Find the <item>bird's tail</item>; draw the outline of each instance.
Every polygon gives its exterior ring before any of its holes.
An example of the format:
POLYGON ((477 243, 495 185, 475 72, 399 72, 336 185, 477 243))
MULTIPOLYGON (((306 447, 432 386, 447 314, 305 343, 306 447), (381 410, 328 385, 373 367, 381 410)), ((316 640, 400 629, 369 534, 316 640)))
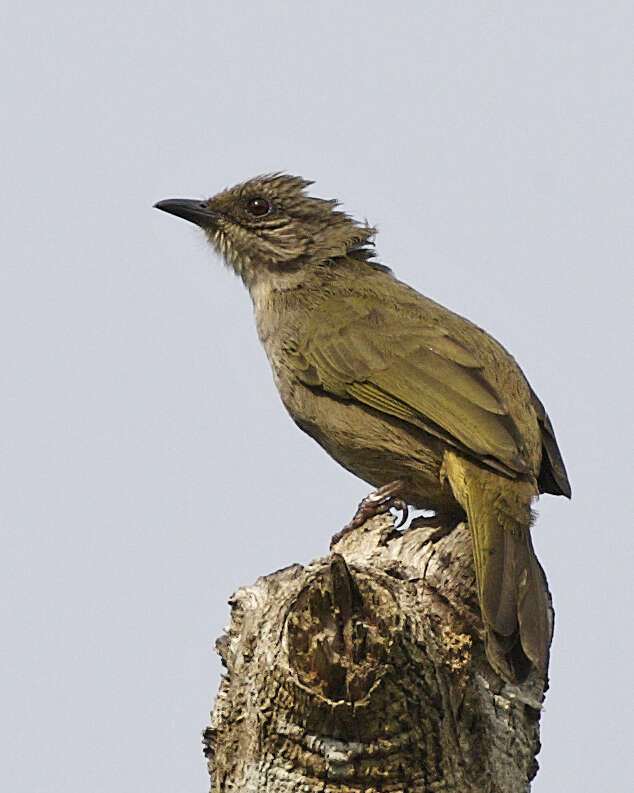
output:
POLYGON ((529 481, 511 480, 482 468, 452 452, 447 452, 443 470, 455 496, 466 513, 471 530, 477 586, 485 631, 487 656, 492 666, 510 682, 522 682, 533 665, 544 675, 547 670, 553 627, 553 614, 546 578, 533 550, 530 534, 532 500, 537 494, 536 484, 529 481))

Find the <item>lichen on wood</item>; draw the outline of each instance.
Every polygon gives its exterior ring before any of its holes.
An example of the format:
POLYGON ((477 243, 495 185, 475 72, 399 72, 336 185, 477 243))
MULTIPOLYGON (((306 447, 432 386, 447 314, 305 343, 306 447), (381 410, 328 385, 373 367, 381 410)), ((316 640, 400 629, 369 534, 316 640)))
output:
POLYGON ((539 748, 539 720, 546 682, 533 672, 522 686, 506 684, 487 664, 475 587, 469 529, 463 523, 448 533, 424 526, 399 533, 390 516, 378 516, 340 540, 328 556, 305 566, 293 565, 238 590, 231 599, 231 623, 216 645, 226 668, 204 742, 213 793, 345 793, 446 791, 450 793, 519 793, 527 790, 537 768, 535 756, 539 748))

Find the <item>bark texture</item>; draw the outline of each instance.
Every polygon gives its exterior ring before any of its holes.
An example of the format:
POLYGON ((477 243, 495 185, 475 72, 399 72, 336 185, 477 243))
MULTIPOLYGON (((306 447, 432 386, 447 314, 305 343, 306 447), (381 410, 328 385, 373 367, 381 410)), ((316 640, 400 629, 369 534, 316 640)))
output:
POLYGON ((538 767, 535 756, 539 749, 539 720, 546 682, 534 672, 522 686, 506 685, 486 662, 474 579, 470 533, 463 523, 446 535, 430 526, 395 532, 391 516, 379 516, 342 539, 326 557, 305 566, 294 565, 262 578, 232 595, 231 624, 216 645, 226 668, 204 742, 213 793, 345 793, 445 791, 455 793, 519 793, 527 791, 538 767))

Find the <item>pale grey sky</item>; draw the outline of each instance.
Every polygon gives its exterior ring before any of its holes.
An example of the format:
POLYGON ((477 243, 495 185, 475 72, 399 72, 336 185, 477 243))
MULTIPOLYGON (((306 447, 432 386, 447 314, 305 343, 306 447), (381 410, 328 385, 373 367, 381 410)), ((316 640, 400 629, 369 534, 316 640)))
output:
POLYGON ((293 425, 281 407, 253 327, 248 295, 207 248, 199 231, 151 209, 154 200, 175 196, 201 197, 258 173, 284 169, 316 180, 316 194, 342 199, 346 210, 379 225, 378 253, 400 278, 488 329, 514 353, 551 414, 572 480, 574 501, 544 497, 533 537, 553 591, 558 616, 535 793, 628 791, 634 774, 631 727, 632 612, 631 320, 634 162, 633 55, 634 7, 631 2, 260 2, 42 2, 9 3, 1 12, 2 152, 0 311, 2 356, 0 486, 1 788, 14 793, 116 793, 204 791, 208 784, 199 740, 219 681, 220 666, 211 648, 228 618, 227 598, 234 589, 287 564, 319 557, 369 488, 339 467, 293 425))

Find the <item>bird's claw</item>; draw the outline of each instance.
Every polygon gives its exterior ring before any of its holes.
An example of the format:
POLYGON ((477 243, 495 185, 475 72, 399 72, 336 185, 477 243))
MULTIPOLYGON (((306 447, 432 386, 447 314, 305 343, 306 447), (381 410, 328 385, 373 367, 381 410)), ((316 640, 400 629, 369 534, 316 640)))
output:
POLYGON ((358 528, 365 523, 368 519, 380 514, 384 514, 393 508, 399 510, 402 514, 395 523, 395 528, 401 527, 408 519, 409 512, 406 502, 398 496, 404 484, 402 480, 395 480, 372 492, 360 502, 356 512, 351 521, 340 531, 333 536, 330 544, 331 548, 350 532, 358 528))

